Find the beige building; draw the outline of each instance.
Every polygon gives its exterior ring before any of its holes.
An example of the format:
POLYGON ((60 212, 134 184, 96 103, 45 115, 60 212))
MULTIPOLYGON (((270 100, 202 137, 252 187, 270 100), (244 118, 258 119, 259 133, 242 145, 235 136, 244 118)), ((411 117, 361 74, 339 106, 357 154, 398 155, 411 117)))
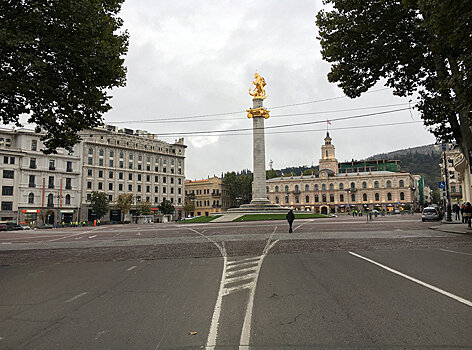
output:
POLYGON ((229 208, 230 200, 223 183, 223 180, 215 176, 211 178, 199 180, 189 180, 185 181, 185 197, 187 202, 192 202, 195 208, 194 212, 188 213, 192 216, 208 216, 213 213, 224 212, 229 208))
MULTIPOLYGON (((171 144, 158 139, 155 135, 140 130, 120 129, 110 124, 82 133, 83 140, 81 144, 83 150, 82 165, 83 169, 80 220, 93 220, 94 215, 90 206, 90 199, 93 191, 101 191, 107 193, 111 209, 113 207, 119 195, 131 193, 135 199, 130 212, 131 216, 136 213, 136 205, 143 200, 151 203, 151 209, 155 216, 158 216, 158 205, 164 200, 170 201, 176 209, 176 219, 183 216, 185 168, 185 151, 186 147, 182 138, 171 144)), ((106 215, 102 220, 119 220, 119 215, 106 215)))
MULTIPOLYGON (((462 192, 462 174, 455 168, 456 160, 460 160, 461 151, 457 148, 441 152, 441 160, 440 164, 442 181, 446 182, 446 176, 449 189, 449 193, 451 205, 464 203, 462 192)), ((441 192, 442 197, 446 196, 446 191, 441 192)))
POLYGON ((301 210, 324 213, 344 212, 354 210, 379 208, 390 212, 396 208, 415 207, 415 181, 411 174, 399 171, 399 161, 382 160, 339 163, 335 157, 335 149, 328 132, 321 148, 321 158, 319 162, 319 172, 315 175, 274 178, 267 180, 267 187, 268 197, 271 203, 290 207, 296 210, 301 210))

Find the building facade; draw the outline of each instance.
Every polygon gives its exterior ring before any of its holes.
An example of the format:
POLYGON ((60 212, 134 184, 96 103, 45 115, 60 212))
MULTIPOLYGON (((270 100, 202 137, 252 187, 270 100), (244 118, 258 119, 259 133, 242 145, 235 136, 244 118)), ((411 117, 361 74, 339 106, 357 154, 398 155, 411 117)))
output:
POLYGON ((399 171, 399 162, 383 160, 339 163, 335 157, 335 149, 328 132, 321 149, 321 158, 319 162, 319 172, 315 175, 282 177, 267 180, 268 197, 271 203, 290 207, 296 210, 302 210, 323 213, 345 212, 353 210, 372 209, 376 208, 387 211, 391 211, 397 208, 401 209, 415 206, 415 181, 411 174, 399 171))
POLYGON ((62 149, 58 149, 56 154, 45 155, 42 151, 43 145, 40 139, 40 135, 30 130, 0 129, 0 152, 3 162, 2 176, 1 180, 2 196, 0 200, 2 204, 0 219, 24 222, 34 225, 47 223, 54 224, 64 221, 69 222, 77 219, 80 205, 81 145, 76 145, 70 153, 62 149))
MULTIPOLYGON (((451 205, 464 203, 462 191, 462 176, 460 172, 455 168, 456 162, 462 153, 458 148, 452 148, 452 149, 441 152, 441 160, 440 164, 442 181, 448 183, 449 197, 451 205)), ((440 192, 442 200, 446 199, 447 193, 444 188, 444 190, 440 192)))
POLYGON ((185 181, 185 195, 186 201, 194 204, 194 211, 186 214, 193 216, 208 216, 213 213, 224 212, 230 207, 230 200, 224 185, 223 180, 215 176, 211 178, 199 180, 189 180, 185 181))
MULTIPOLYGON (((154 215, 158 216, 158 205, 164 200, 170 201, 176 209, 176 218, 183 217, 185 170, 185 147, 183 137, 172 144, 157 139, 155 135, 140 130, 122 129, 109 125, 105 125, 81 134, 83 140, 81 144, 83 152, 82 163, 83 167, 80 220, 93 220, 94 216, 90 204, 91 195, 93 191, 105 192, 108 196, 110 207, 113 207, 120 194, 132 194, 135 200, 129 213, 134 214, 138 203, 142 201, 147 201, 151 203, 151 209, 154 215)), ((107 214, 102 220, 107 221, 111 219, 107 214)))

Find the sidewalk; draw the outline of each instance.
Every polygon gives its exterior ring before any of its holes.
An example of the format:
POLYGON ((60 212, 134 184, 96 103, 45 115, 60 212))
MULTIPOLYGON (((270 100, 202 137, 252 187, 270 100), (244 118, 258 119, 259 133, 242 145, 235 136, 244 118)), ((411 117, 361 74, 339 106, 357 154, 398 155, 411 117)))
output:
POLYGON ((472 235, 472 229, 468 228, 467 224, 464 223, 464 224, 460 221, 453 221, 449 222, 443 220, 439 226, 436 226, 428 227, 433 230, 449 233, 460 234, 465 234, 472 235))

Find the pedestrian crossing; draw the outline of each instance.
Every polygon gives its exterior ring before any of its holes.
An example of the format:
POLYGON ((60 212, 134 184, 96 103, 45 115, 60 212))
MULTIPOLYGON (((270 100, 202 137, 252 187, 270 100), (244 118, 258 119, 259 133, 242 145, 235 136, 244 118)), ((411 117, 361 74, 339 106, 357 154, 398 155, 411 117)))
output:
POLYGON ((225 296, 242 290, 254 288, 255 284, 254 282, 259 264, 261 263, 262 257, 249 257, 251 258, 235 259, 237 260, 228 261, 227 264, 224 276, 224 284, 223 295, 225 296))

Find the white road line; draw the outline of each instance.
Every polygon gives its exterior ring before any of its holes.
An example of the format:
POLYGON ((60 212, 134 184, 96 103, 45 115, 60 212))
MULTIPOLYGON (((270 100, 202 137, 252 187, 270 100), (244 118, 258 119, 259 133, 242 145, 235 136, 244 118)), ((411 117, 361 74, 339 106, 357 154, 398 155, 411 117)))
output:
POLYGON ((454 253, 464 255, 472 256, 472 254, 470 253, 461 252, 455 251, 444 249, 439 249, 442 251, 454 253))
POLYGON ((243 275, 234 277, 230 277, 226 276, 226 285, 228 284, 237 282, 245 280, 252 279, 256 276, 254 275, 256 274, 252 273, 248 275, 243 275))
POLYGON ((248 267, 253 265, 257 265, 258 263, 258 261, 253 261, 249 262, 245 262, 238 264, 234 264, 228 267, 227 270, 228 271, 240 270, 243 267, 248 267))
POLYGON ((90 239, 97 237, 97 235, 93 235, 91 236, 87 237, 90 239))
POLYGON ((74 234, 63 236, 62 237, 55 239, 47 241, 50 242, 58 241, 64 239, 81 235, 89 233, 95 231, 93 230, 94 229, 82 232, 75 234, 74 234))
POLYGON ((241 263, 242 262, 258 260, 260 258, 258 257, 252 257, 248 258, 245 258, 245 259, 229 261, 228 263, 228 267, 229 266, 241 263))
POLYGON ((403 273, 389 267, 385 265, 379 263, 373 260, 355 253, 350 252, 348 253, 352 255, 362 259, 378 266, 390 272, 394 273, 411 281, 421 285, 439 293, 449 297, 466 305, 472 308, 472 301, 470 301, 434 286, 407 275, 403 273))
POLYGON ((138 267, 136 266, 131 266, 131 267, 126 270, 126 271, 130 271, 138 267))
POLYGON ((88 292, 84 292, 84 293, 79 294, 65 301, 67 303, 71 302, 87 294, 88 294, 88 292))
POLYGON ((253 282, 252 282, 232 287, 225 288, 224 291, 224 296, 225 296, 232 293, 236 291, 239 291, 245 289, 249 289, 253 287, 253 282))
POLYGON ((241 273, 255 273, 257 270, 257 266, 253 266, 255 267, 247 268, 243 269, 234 271, 226 271, 226 277, 228 277, 240 274, 241 273))

